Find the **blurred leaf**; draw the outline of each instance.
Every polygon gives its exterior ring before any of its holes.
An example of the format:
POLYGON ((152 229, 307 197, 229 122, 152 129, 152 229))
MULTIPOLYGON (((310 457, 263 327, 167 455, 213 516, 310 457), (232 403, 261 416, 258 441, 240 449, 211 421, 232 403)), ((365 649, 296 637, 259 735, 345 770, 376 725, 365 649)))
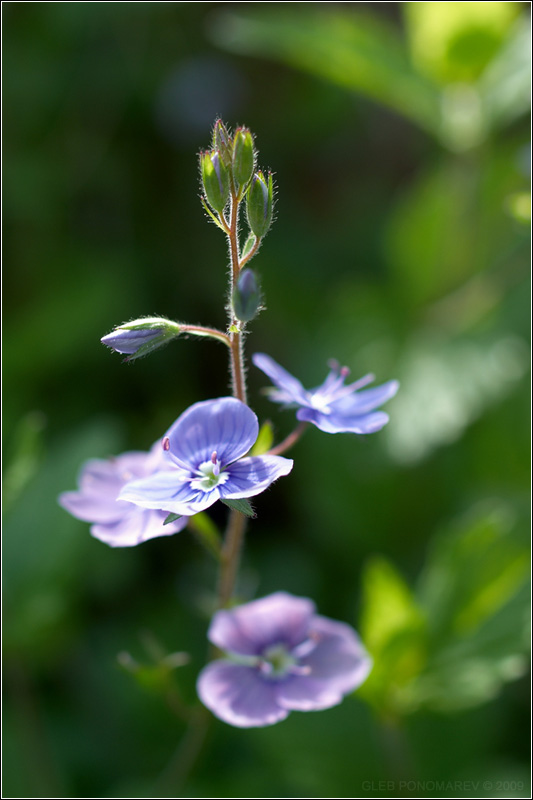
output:
POLYGON ((183 515, 178 514, 171 512, 166 516, 166 517, 162 525, 166 525, 171 523, 181 518, 183 515))
POLYGON ((526 373, 528 364, 528 351, 526 343, 517 336, 509 336, 486 342, 464 337, 448 340, 426 331, 425 336, 421 335, 405 346, 405 354, 396 371, 402 388, 393 402, 393 422, 386 428, 384 435, 391 456, 400 463, 413 464, 426 458, 438 447, 457 441, 468 427, 489 408, 513 390, 526 373))
POLYGON ((8 510, 13 504, 37 471, 43 455, 43 447, 42 434, 47 420, 41 412, 34 411, 27 414, 20 422, 14 435, 15 451, 6 468, 3 482, 4 502, 4 513, 8 510))
POLYGON ((524 180, 517 168, 518 147, 514 144, 486 154, 482 160, 468 162, 459 158, 443 161, 420 176, 418 180, 410 185, 394 206, 386 232, 385 241, 386 255, 405 302, 410 307, 432 301, 461 285, 473 275, 489 270, 504 280, 520 255, 519 249, 523 247, 522 263, 525 264, 528 245, 509 216, 502 212, 507 195, 524 190, 524 180))
POLYGON ((272 423, 270 421, 266 421, 261 427, 256 441, 250 452, 250 456, 259 456, 265 454, 271 449, 274 439, 272 423))
MULTIPOLYGON (((513 121, 529 111, 531 100, 531 37, 529 20, 525 17, 518 19, 503 43, 501 49, 482 75, 478 83, 478 88, 486 119, 493 126, 501 127, 513 121)), ((508 3, 503 5, 515 5, 508 3)))
POLYGON ((413 699, 422 705, 439 711, 455 711, 489 701, 497 695, 503 684, 521 677, 527 668, 527 659, 530 603, 527 583, 529 568, 528 536, 521 534, 511 508, 501 503, 490 502, 473 509, 468 515, 435 539, 420 577, 417 596, 428 617, 428 661, 425 669, 411 688, 413 699))
POLYGON ((375 558, 366 565, 362 580, 363 601, 360 628, 362 637, 375 663, 369 677, 358 692, 360 696, 367 699, 384 715, 395 714, 402 705, 402 693, 425 664, 425 623, 423 614, 408 586, 392 564, 382 558, 375 558))
POLYGON ((479 2, 408 2, 402 4, 414 62, 420 71, 443 84, 455 82, 471 82, 477 79, 498 50, 513 20, 520 11, 520 2, 479 2))
POLYGON ((501 504, 491 503, 474 510, 455 527, 436 538, 420 576, 418 593, 414 595, 392 566, 381 558, 367 564, 363 578, 363 607, 360 626, 362 636, 374 660, 373 671, 358 693, 387 717, 408 713, 423 707, 441 711, 454 711, 486 702, 496 696, 503 683, 517 679, 526 670, 528 597, 527 582, 529 559, 527 540, 518 535, 510 509, 501 504))
POLYGON ((189 518, 187 525, 200 542, 215 558, 219 559, 221 554, 222 540, 219 530, 215 524, 205 512, 200 512, 189 518))
POLYGON ((427 610, 432 634, 436 641, 444 637, 469 637, 508 602, 517 591, 527 575, 529 559, 528 549, 516 534, 515 523, 511 510, 504 505, 491 504, 473 511, 452 530, 436 538, 424 569, 420 577, 419 597, 423 607, 427 610))
POLYGON ((360 92, 406 116, 426 130, 434 133, 439 121, 439 97, 433 83, 413 69, 401 38, 395 30, 381 18, 359 13, 335 11, 323 12, 308 8, 305 15, 277 6, 275 10, 250 10, 245 13, 223 13, 217 17, 212 28, 212 34, 217 43, 235 52, 278 59, 353 91, 360 92))

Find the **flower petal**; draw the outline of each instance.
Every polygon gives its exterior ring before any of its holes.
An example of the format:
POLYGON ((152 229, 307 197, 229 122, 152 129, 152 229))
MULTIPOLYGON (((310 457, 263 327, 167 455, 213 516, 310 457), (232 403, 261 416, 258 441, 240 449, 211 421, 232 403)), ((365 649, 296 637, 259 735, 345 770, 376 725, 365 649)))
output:
POLYGON ((114 524, 91 526, 91 535, 112 547, 127 547, 136 545, 156 537, 172 535, 182 530, 187 525, 189 517, 184 516, 175 522, 163 525, 167 512, 139 508, 128 503, 134 512, 130 515, 119 520, 114 524))
POLYGON ((359 434, 367 434, 375 432, 381 429, 389 420, 389 416, 384 412, 378 412, 357 416, 346 416, 339 414, 326 414, 314 409, 300 408, 297 413, 297 418, 302 421, 306 421, 311 423, 321 430, 327 433, 334 433, 349 432, 359 434))
POLYGON ((377 408, 396 395, 399 387, 399 381, 392 380, 380 386, 368 389, 361 390, 339 400, 331 403, 330 407, 333 414, 339 413, 343 415, 352 416, 359 416, 365 414, 377 408))
POLYGON ((219 660, 211 663, 201 671, 197 684, 197 689, 200 699, 218 718, 231 725, 243 728, 268 726, 286 718, 289 712, 285 709, 277 706, 275 684, 265 680, 255 668, 238 665, 224 660, 219 660))
POLYGON ((119 499, 129 501, 142 508, 157 509, 184 515, 192 515, 206 509, 220 498, 218 486, 207 492, 190 487, 190 474, 178 468, 169 470, 161 471, 144 478, 127 483, 120 492, 119 499))
POLYGON ((101 495, 95 492, 63 492, 58 499, 59 504, 74 517, 83 521, 88 522, 105 524, 114 523, 118 521, 128 514, 131 508, 131 504, 123 501, 117 501, 116 495, 119 490, 117 486, 114 495, 110 497, 105 494, 101 495))
POLYGON ((185 411, 168 431, 167 435, 170 441, 170 453, 175 462, 184 469, 195 469, 202 463, 210 460, 213 452, 217 451, 217 459, 224 467, 247 453, 256 440, 259 428, 257 418, 252 410, 236 398, 225 397, 214 400, 204 401, 195 404, 185 411))
POLYGON ((311 636, 318 639, 316 646, 300 660, 300 666, 307 667, 310 671, 308 675, 294 675, 289 679, 278 684, 277 698, 280 705, 288 709, 305 711, 331 707, 339 703, 344 695, 351 692, 364 682, 372 668, 372 661, 352 627, 343 623, 320 616, 314 616, 310 623, 311 636))
POLYGON ((255 496, 263 491, 274 481, 278 478, 286 475, 292 470, 293 460, 278 456, 254 456, 241 459, 228 467, 227 472, 229 477, 225 483, 219 486, 221 497, 234 498, 242 498, 255 496))
MULTIPOLYGON (((294 402, 307 406, 309 402, 307 393, 302 384, 269 356, 262 353, 257 353, 252 356, 253 363, 267 375, 277 387, 283 391, 288 396, 286 402, 294 402)), ((271 399, 275 399, 274 393, 271 399)))
POLYGON ((209 640, 220 648, 235 653, 246 655, 259 655, 265 648, 283 643, 290 651, 305 639, 315 607, 312 601, 306 598, 295 597, 285 592, 278 592, 230 610, 221 610, 214 615, 208 634, 209 640))

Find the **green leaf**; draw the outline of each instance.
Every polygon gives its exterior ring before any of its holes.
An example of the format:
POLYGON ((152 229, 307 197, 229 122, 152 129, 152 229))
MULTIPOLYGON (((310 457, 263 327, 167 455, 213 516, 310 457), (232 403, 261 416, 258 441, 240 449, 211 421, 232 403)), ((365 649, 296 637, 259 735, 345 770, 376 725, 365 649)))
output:
POLYGON ((259 456, 268 452, 271 448, 273 444, 274 438, 272 423, 270 421, 266 421, 261 427, 259 431, 258 437, 254 445, 250 451, 250 456, 259 456))
POLYGON ((253 518, 257 517, 250 503, 247 499, 243 498, 235 499, 222 499, 221 497, 223 503, 233 510, 235 510, 243 514, 248 517, 253 518))
POLYGON ((241 258, 245 258, 249 254, 253 247, 255 243, 257 238, 254 233, 250 232, 243 246, 241 254, 241 258))
POLYGON ((171 523, 181 518, 183 516, 172 512, 168 514, 163 523, 163 525, 166 525, 171 523))

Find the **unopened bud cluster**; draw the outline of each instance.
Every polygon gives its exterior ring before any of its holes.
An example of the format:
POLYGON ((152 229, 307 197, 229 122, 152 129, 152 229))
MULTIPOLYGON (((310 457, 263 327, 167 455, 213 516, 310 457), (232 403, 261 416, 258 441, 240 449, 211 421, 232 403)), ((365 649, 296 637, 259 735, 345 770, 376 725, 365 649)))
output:
POLYGON ((200 165, 202 186, 205 199, 212 212, 211 216, 216 220, 216 214, 222 222, 224 212, 230 201, 238 203, 245 200, 247 218, 251 233, 258 238, 264 237, 270 228, 272 217, 274 192, 272 174, 256 169, 256 153, 252 134, 248 128, 238 127, 234 134, 229 131, 221 120, 217 120, 214 127, 212 149, 200 153, 200 165))

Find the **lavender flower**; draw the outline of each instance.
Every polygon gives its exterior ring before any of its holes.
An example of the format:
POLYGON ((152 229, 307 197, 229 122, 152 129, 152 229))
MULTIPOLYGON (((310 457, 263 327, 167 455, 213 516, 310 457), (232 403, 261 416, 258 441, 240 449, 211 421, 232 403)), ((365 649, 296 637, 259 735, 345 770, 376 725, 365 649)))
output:
POLYGON ((177 468, 170 471, 159 472, 141 480, 135 480, 125 485, 119 496, 144 508, 159 509, 179 514, 194 514, 206 509, 217 501, 252 497, 262 492, 277 478, 290 472, 294 461, 278 456, 243 457, 256 441, 259 429, 257 418, 250 408, 236 398, 226 397, 218 399, 196 403, 181 415, 168 432, 162 443, 177 468))
POLYGON ((218 718, 237 727, 263 727, 285 719, 292 710, 307 711, 326 709, 340 703, 344 695, 353 691, 365 680, 371 668, 371 661, 354 630, 346 624, 316 615, 314 603, 310 599, 296 597, 283 591, 229 610, 217 611, 207 634, 211 642, 227 653, 228 657, 208 664, 199 675, 197 688, 200 699, 218 718))
POLYGON ((270 390, 269 395, 273 401, 298 407, 297 419, 311 423, 321 430, 328 433, 350 432, 360 434, 372 433, 381 429, 389 420, 388 414, 375 409, 394 396, 399 388, 398 382, 393 380, 372 389, 358 391, 374 380, 374 376, 370 374, 347 386, 343 384, 350 370, 346 367, 340 368, 336 362, 330 362, 330 371, 323 384, 312 390, 305 390, 301 383, 267 355, 259 353, 253 356, 253 363, 270 378, 277 388, 270 390))
POLYGON ((79 491, 61 493, 59 500, 60 505, 76 518, 93 524, 90 530, 94 537, 113 547, 122 547, 133 546, 155 537, 171 535, 183 529, 189 520, 185 517, 164 526, 166 512, 143 509, 129 502, 117 499, 120 489, 130 480, 151 474, 160 469, 175 469, 166 458, 158 441, 149 452, 129 452, 110 459, 92 459, 83 466, 79 478, 79 491))

